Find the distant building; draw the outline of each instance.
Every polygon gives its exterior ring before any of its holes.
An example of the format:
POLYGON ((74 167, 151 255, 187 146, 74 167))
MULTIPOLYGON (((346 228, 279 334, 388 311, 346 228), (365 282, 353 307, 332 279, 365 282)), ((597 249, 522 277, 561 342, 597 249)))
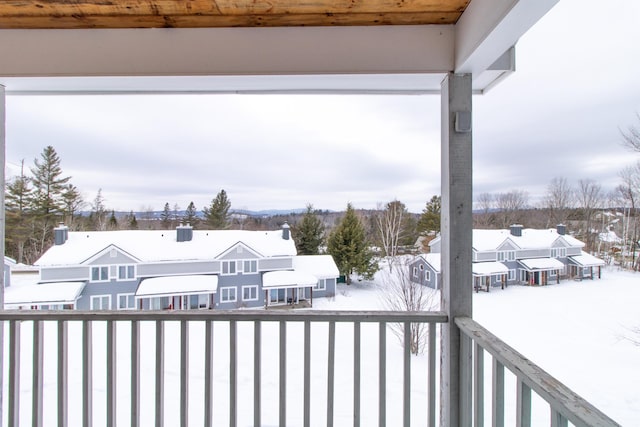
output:
MULTIPOLYGON (((604 261, 582 251, 584 243, 566 233, 566 226, 560 225, 555 229, 524 229, 519 225, 512 225, 509 230, 473 230, 472 255, 472 284, 475 288, 488 290, 494 286, 505 286, 513 284, 545 285, 559 282, 561 278, 580 279, 601 277, 601 271, 604 261)), ((439 235, 429 243, 431 253, 418 256, 409 264, 411 280, 439 290, 441 263, 439 255, 441 239, 439 235)))
POLYGON ((39 287, 47 297, 23 302, 14 301, 13 308, 73 308, 85 310, 132 309, 226 309, 292 304, 311 305, 314 298, 335 295, 338 270, 331 256, 297 256, 294 242, 290 235, 289 227, 286 223, 280 231, 194 230, 189 226, 180 225, 175 231, 144 230, 87 232, 69 232, 66 226, 55 228, 55 244, 35 263, 40 269, 39 287))

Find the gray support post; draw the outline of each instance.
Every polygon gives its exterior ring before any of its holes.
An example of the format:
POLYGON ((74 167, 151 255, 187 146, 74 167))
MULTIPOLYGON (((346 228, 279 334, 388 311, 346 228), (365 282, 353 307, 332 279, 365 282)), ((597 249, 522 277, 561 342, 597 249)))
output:
MULTIPOLYGON (((0 188, 5 188, 5 141, 5 127, 6 115, 5 110, 6 106, 5 101, 5 87, 0 84, 0 164, 2 168, 2 173, 0 173, 0 188)), ((1 190, 0 199, 0 242, 5 242, 5 213, 4 200, 5 192, 1 190)), ((4 380, 3 374, 4 370, 4 352, 0 351, 0 420, 3 419, 4 411, 2 404, 3 400, 4 380)), ((0 244, 0 254, 3 260, 3 273, 0 278, 0 310, 4 310, 4 290, 5 286, 4 279, 4 257, 5 253, 4 244, 0 244)), ((4 343, 4 323, 0 321, 0 343, 4 343)))
POLYGON ((472 273, 471 269, 472 241, 472 134, 471 130, 472 92, 470 74, 455 74, 449 73, 442 82, 441 91, 441 180, 442 197, 441 224, 442 281, 441 304, 442 309, 449 317, 449 322, 441 326, 441 426, 471 426, 471 367, 462 365, 471 363, 471 346, 466 346, 466 350, 470 354, 461 354, 460 331, 454 322, 454 317, 472 317, 472 273))

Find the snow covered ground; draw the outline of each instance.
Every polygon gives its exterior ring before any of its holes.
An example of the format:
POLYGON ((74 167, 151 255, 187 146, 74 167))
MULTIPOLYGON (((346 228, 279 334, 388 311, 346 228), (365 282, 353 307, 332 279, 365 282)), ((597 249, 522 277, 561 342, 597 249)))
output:
MULTIPOLYGON (((640 425, 640 348, 624 338, 633 336, 630 330, 640 326, 640 275, 606 268, 602 280, 576 282, 568 281, 544 287, 512 286, 504 290, 494 289, 489 293, 474 294, 474 318, 484 326, 624 426, 640 425)), ((352 425, 353 391, 353 326, 338 324, 336 330, 336 381, 335 426, 352 425)), ((278 351, 277 324, 264 324, 262 330, 262 425, 278 425, 278 351)), ((377 425, 378 363, 378 325, 362 325, 362 426, 377 425)), ((288 328, 287 415, 288 425, 301 425, 303 413, 303 369, 302 324, 290 324, 288 328)), ((252 425, 253 412, 253 325, 240 323, 238 327, 238 425, 252 425)), ((326 425, 326 359, 327 325, 313 324, 311 339, 311 381, 312 425, 326 425)), ((229 329, 227 324, 217 324, 214 329, 214 425, 228 425, 228 357, 229 329)), ((381 309, 384 295, 375 283, 357 282, 350 286, 341 285, 335 298, 314 300, 314 309, 355 310, 381 309)), ((179 353, 176 345, 179 327, 175 324, 166 326, 165 353, 167 372, 165 376, 165 425, 177 425, 179 420, 179 353)), ((203 324, 191 324, 190 329, 190 425, 200 425, 203 405, 203 324)), ((387 339, 387 366, 388 426, 401 424, 402 350, 396 337, 389 331, 387 339)), ((142 324, 141 401, 142 425, 153 425, 154 359, 155 344, 152 324, 142 324)), ((128 324, 118 327, 119 360, 118 379, 118 425, 128 425, 130 382, 128 324)), ((106 400, 104 366, 104 328, 94 325, 94 426, 104 426, 106 400)), ((425 425, 427 356, 412 357, 412 425, 425 425)), ((30 328, 24 326, 21 344, 24 358, 21 368, 22 425, 30 424, 29 406, 31 399, 30 346, 30 328)), ((80 350, 70 353, 70 394, 69 425, 79 425, 81 413, 80 350)), ((45 358, 45 425, 53 424, 55 417, 55 351, 45 358)), ((534 425, 549 426, 548 406, 534 400, 534 425)), ((513 380, 507 376, 507 425, 513 418, 513 380)), ((73 324, 70 328, 70 346, 79 346, 80 328, 73 324)), ((45 348, 54 348, 55 334, 45 332, 45 348)))

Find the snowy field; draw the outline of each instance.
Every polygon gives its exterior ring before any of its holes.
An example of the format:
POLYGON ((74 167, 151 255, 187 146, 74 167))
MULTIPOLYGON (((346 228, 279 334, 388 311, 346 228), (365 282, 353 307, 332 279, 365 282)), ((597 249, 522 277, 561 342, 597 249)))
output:
MULTIPOLYGON (((577 282, 567 281, 545 287, 512 286, 505 290, 493 289, 491 293, 474 293, 474 317, 485 327, 624 426, 640 425, 640 349, 624 337, 633 337, 630 329, 640 326, 640 275, 607 268, 601 280, 577 282)), ((339 323, 336 328, 336 375, 335 426, 352 425, 353 391, 353 325, 339 323)), ((262 421, 265 426, 278 425, 278 325, 265 323, 262 328, 262 421)), ((377 425, 378 365, 378 326, 362 324, 362 375, 361 426, 377 425)), ((287 331, 287 425, 302 425, 303 409, 303 365, 302 324, 289 324, 287 331)), ((326 425, 326 379, 327 325, 313 323, 311 331, 311 417, 313 425, 326 425)), ((253 416, 253 324, 239 323, 238 328, 238 426, 252 425, 253 416)), ((228 425, 229 386, 228 325, 220 323, 214 327, 214 425, 228 425)), ((204 363, 203 324, 194 322, 190 327, 189 425, 200 425, 203 411, 204 363)), ((329 310, 358 310, 381 309, 384 294, 375 283, 357 282, 350 286, 340 285, 336 298, 314 300, 314 308, 329 310)), ((179 425, 179 377, 178 324, 167 324, 165 341, 165 425, 179 425)), ((153 425, 155 335, 152 324, 142 324, 141 329, 141 423, 145 426, 153 425)), ((387 423, 391 426, 401 425, 402 349, 390 330, 387 336, 387 423)), ((129 426, 130 369, 128 365, 130 326, 123 324, 118 327, 118 426, 129 426)), ((94 348, 93 409, 95 426, 105 425, 106 387, 104 369, 104 326, 96 323, 93 330, 94 348)), ((69 425, 81 425, 80 325, 71 325, 69 342, 73 349, 70 354, 69 425)), ((424 425, 426 421, 427 356, 412 357, 412 425, 424 425)), ((21 366, 21 425, 30 425, 31 379, 30 365, 31 329, 25 324, 21 341, 23 360, 21 366)), ((45 356, 44 382, 45 404, 45 425, 55 425, 56 356, 54 351, 45 356)), ((513 378, 506 374, 507 426, 513 418, 515 389, 513 378)), ((534 426, 549 426, 548 406, 534 400, 534 426)), ((56 335, 52 325, 47 325, 44 348, 54 348, 56 335)), ((486 374, 490 376, 490 357, 486 357, 486 374)))

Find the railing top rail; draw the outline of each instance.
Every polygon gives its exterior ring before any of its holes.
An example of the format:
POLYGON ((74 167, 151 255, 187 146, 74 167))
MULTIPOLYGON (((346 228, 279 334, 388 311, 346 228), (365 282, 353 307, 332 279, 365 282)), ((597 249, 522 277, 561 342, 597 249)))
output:
POLYGON ((152 321, 160 320, 165 321, 227 321, 231 320, 240 321, 301 321, 324 322, 332 321, 341 322, 407 322, 430 323, 444 323, 448 322, 448 316, 442 312, 422 312, 368 311, 336 311, 314 310, 295 311, 273 310, 239 310, 173 311, 127 310, 115 311, 39 310, 0 310, 0 320, 19 320, 30 321, 34 320, 53 321, 152 321))
POLYGON ((508 345, 472 319, 467 317, 456 317, 455 322, 462 332, 471 338, 478 344, 487 351, 545 400, 557 411, 576 426, 603 427, 619 427, 620 425, 570 389, 558 380, 508 345))

